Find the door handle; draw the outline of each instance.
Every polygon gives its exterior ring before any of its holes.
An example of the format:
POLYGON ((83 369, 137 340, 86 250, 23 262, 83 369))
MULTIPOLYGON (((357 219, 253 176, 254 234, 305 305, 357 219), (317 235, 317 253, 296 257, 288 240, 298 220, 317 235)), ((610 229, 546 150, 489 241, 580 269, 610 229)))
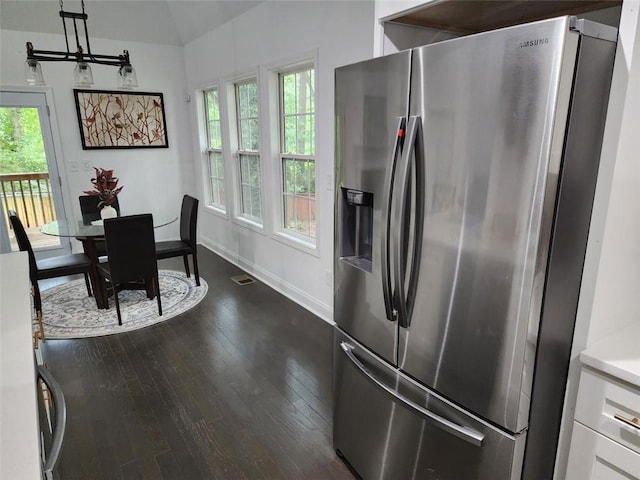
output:
POLYGON ((376 386, 390 395, 408 409, 415 413, 433 425, 459 438, 476 446, 481 447, 483 443, 485 435, 468 427, 459 425, 440 416, 422 407, 383 383, 367 370, 363 363, 359 360, 353 351, 354 347, 345 342, 341 342, 340 346, 345 354, 357 369, 369 380, 376 386))
POLYGON ((424 177, 424 150, 422 141, 421 117, 412 115, 409 120, 404 150, 398 170, 399 184, 401 188, 399 192, 399 197, 394 204, 393 218, 400 219, 399 228, 395 229, 393 248, 393 261, 394 283, 397 293, 396 297, 398 314, 397 314, 399 326, 407 328, 409 325, 416 293, 421 252, 424 215, 425 182, 424 177), (410 166, 412 154, 415 158, 414 166, 415 186, 415 199, 413 215, 413 235, 411 249, 411 259, 409 265, 409 274, 408 285, 404 285, 407 265, 407 258, 406 225, 401 221, 406 218, 407 201, 410 179, 410 166))
POLYGON ((51 393, 55 407, 56 418, 55 429, 50 449, 47 453, 46 461, 43 466, 44 475, 50 475, 58 461, 61 452, 66 426, 66 419, 67 415, 65 398, 60 386, 51 373, 45 367, 37 366, 37 376, 42 379, 51 393))
POLYGON ((615 419, 623 423, 636 429, 640 430, 640 420, 636 417, 629 419, 619 414, 614 414, 614 419, 615 419))
POLYGON ((383 207, 383 213, 384 229, 381 244, 381 271, 384 303, 386 314, 386 318, 390 321, 395 321, 397 313, 394 307, 391 292, 390 257, 389 249, 391 230, 391 210, 393 199, 393 187, 395 178, 398 156, 400 155, 404 141, 405 131, 405 117, 400 117, 398 121, 393 149, 391 159, 391 163, 386 173, 383 207))

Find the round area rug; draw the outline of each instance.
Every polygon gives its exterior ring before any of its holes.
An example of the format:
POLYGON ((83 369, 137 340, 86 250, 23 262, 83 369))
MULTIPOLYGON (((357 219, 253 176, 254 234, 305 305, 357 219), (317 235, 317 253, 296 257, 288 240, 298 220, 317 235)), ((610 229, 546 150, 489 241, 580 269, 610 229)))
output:
POLYGON ((97 309, 94 296, 88 298, 84 279, 79 279, 42 291, 43 321, 46 338, 63 339, 101 336, 131 331, 165 321, 192 308, 202 300, 207 293, 208 285, 204 279, 200 277, 201 287, 196 286, 194 276, 188 279, 183 271, 159 270, 159 279, 163 316, 158 316, 157 299, 148 300, 145 290, 127 290, 119 292, 119 300, 123 325, 118 325, 117 314, 113 297, 109 297, 109 309, 97 309))

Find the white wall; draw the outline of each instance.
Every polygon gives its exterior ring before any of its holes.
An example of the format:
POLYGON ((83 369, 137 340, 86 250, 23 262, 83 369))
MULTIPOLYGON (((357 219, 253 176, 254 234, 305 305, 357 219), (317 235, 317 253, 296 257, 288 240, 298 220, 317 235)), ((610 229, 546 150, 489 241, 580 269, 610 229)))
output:
MULTIPOLYGON (((115 55, 128 48, 132 63, 137 72, 139 87, 137 91, 162 92, 164 96, 169 148, 89 150, 82 150, 73 94, 73 62, 41 62, 48 90, 53 99, 52 110, 59 131, 53 133, 59 170, 62 177, 65 197, 65 209, 79 214, 78 196, 85 190, 91 190, 90 177, 95 176, 93 169, 86 171, 84 165, 113 169, 124 187, 119 198, 123 212, 173 212, 178 216, 183 193, 194 193, 193 157, 187 106, 185 101, 186 87, 183 51, 182 47, 160 46, 141 43, 104 40, 91 38, 91 46, 94 53, 115 55), (77 163, 80 171, 72 171, 72 161, 77 163)), ((58 35, 2 30, 0 34, 0 84, 4 90, 17 86, 25 91, 23 64, 26 57, 25 43, 30 40, 36 49, 65 50, 64 36, 58 35)), ((96 89, 116 90, 116 67, 92 65, 96 89)), ((157 239, 176 238, 178 234, 177 222, 171 226, 155 230, 157 239)))
POLYGON ((458 37, 459 35, 440 30, 422 27, 408 25, 398 24, 391 22, 381 22, 383 32, 382 49, 381 55, 386 55, 407 49, 458 37))
MULTIPOLYGON (((392 53, 393 48, 390 49, 390 44, 396 43, 388 36, 394 36, 399 39, 404 35, 411 37, 415 40, 412 44, 399 46, 398 50, 431 43, 435 40, 434 34, 427 32, 411 31, 409 27, 403 35, 401 30, 395 26, 390 26, 388 20, 404 15, 415 9, 424 8, 427 4, 438 0, 375 0, 374 47, 374 54, 378 56, 392 53), (424 41, 418 39, 426 34, 424 41)), ((404 44, 404 39, 400 41, 404 44)))
POLYGON ((611 177, 611 186, 607 204, 603 202, 602 209, 606 209, 597 278, 595 286, 587 346, 592 344, 632 323, 640 323, 640 236, 640 145, 638 126, 640 122, 640 1, 624 2, 620 30, 621 37, 616 63, 617 74, 621 82, 626 81, 624 96, 617 113, 621 119, 619 134, 611 143, 610 156, 616 159, 613 168, 608 172, 611 177))
MULTIPOLYGON (((372 57, 373 35, 373 1, 307 2, 268 1, 187 45, 185 51, 189 90, 194 99, 199 99, 197 91, 218 83, 222 92, 225 82, 236 76, 260 71, 259 82, 264 80, 265 67, 283 66, 292 60, 317 55, 317 147, 316 156, 318 241, 315 255, 278 241, 273 233, 275 221, 269 214, 279 203, 272 185, 277 185, 275 159, 270 157, 268 147, 263 140, 261 153, 264 169, 265 231, 260 233, 205 208, 199 217, 200 241, 326 319, 331 319, 333 288, 331 281, 333 246, 333 196, 334 150, 333 141, 334 67, 372 57)), ((198 101, 191 104, 192 142, 196 150, 200 148, 198 122, 198 101)), ((201 173, 200 196, 205 199, 206 157, 202 154, 195 170, 201 173)), ((269 103, 260 101, 261 110, 269 103)), ((261 140, 269 137, 263 130, 261 140)), ((227 158, 227 167, 234 160, 227 158)), ((259 91, 265 92, 263 84, 259 91)))
POLYGON ((375 10, 376 19, 382 20, 386 20, 400 16, 418 8, 422 8, 436 0, 376 0, 376 12, 375 10))

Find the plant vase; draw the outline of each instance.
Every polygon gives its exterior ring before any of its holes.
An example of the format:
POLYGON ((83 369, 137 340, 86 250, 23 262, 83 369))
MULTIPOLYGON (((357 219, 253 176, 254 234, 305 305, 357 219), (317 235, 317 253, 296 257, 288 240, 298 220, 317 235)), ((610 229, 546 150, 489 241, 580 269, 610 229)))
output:
POLYGON ((117 217, 117 213, 116 209, 109 205, 105 205, 100 211, 101 220, 102 219, 114 218, 117 217))

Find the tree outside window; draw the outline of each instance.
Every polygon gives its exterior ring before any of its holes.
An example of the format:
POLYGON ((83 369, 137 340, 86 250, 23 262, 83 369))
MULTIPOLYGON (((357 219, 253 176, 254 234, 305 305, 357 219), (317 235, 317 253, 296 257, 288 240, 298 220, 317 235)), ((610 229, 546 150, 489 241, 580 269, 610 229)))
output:
POLYGON ((312 239, 316 239, 316 188, 315 165, 315 72, 313 66, 307 66, 280 73, 279 78, 281 148, 283 211, 283 229, 312 239))
POLYGON ((235 88, 238 140, 238 154, 240 174, 241 213, 254 221, 262 223, 262 195, 261 168, 259 150, 259 133, 258 100, 257 80, 253 78, 242 82, 236 83, 235 88))
POLYGON ((224 185, 224 163, 222 153, 222 145, 221 124, 219 102, 219 93, 217 87, 204 92, 207 133, 207 146, 210 194, 211 204, 219 208, 224 209, 226 204, 226 197, 224 185))

